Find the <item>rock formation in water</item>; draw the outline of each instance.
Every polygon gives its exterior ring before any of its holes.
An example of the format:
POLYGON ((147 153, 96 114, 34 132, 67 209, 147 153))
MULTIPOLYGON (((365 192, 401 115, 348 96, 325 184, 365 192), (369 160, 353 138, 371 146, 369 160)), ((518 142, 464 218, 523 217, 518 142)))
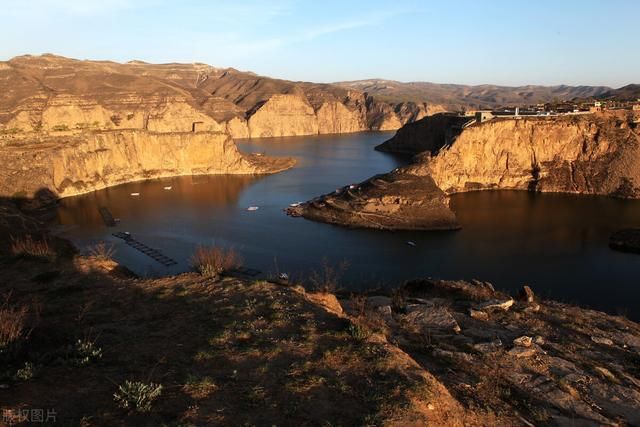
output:
POLYGON ((629 112, 591 114, 545 118, 499 119, 467 127, 451 146, 444 149, 436 156, 411 168, 414 173, 430 175, 440 188, 448 194, 470 190, 491 189, 511 189, 605 195, 629 198, 640 198, 640 138, 636 130, 636 118, 629 112))
POLYGON ((372 204, 360 202, 371 199, 376 200, 375 211, 385 213, 388 228, 407 229, 441 229, 442 218, 455 218, 452 212, 444 214, 448 209, 447 199, 442 195, 475 190, 505 189, 602 195, 626 198, 640 198, 640 138, 636 130, 639 115, 621 111, 606 113, 537 118, 499 119, 467 126, 469 118, 438 115, 407 125, 397 132, 396 136, 377 148, 387 151, 418 153, 412 165, 374 178, 385 183, 385 190, 370 186, 359 186, 358 198, 347 197, 342 193, 324 195, 322 203, 309 202, 298 207, 291 213, 313 219, 350 226, 357 225, 379 228, 374 222, 364 220, 371 211, 372 204), (398 203, 413 207, 411 216, 398 207, 398 203), (426 192, 415 191, 421 184, 429 188, 426 192), (341 215, 336 215, 336 206, 340 208, 341 215), (440 206, 434 214, 434 205, 440 206), (432 215, 433 225, 428 219, 432 215))
POLYGON ((277 80, 231 69, 219 69, 203 64, 149 64, 136 61, 123 64, 106 61, 80 61, 52 55, 32 56, 26 55, 0 63, 0 132, 18 134, 26 132, 58 134, 86 130, 142 129, 157 132, 224 131, 236 138, 303 135, 396 129, 427 114, 427 104, 379 102, 359 91, 331 85, 277 80))
POLYGON ((242 155, 228 134, 216 132, 180 133, 156 133, 139 130, 91 132, 79 136, 51 138, 22 143, 0 146, 0 196, 24 197, 31 196, 43 188, 60 197, 67 197, 131 181, 181 175, 216 174, 259 174, 276 172, 292 167, 294 159, 275 159, 264 156, 242 155))
POLYGON ((409 229, 424 230, 451 230, 459 228, 455 215, 448 207, 448 198, 435 184, 431 179, 405 173, 402 169, 385 175, 375 176, 359 184, 353 184, 298 206, 290 207, 287 212, 293 216, 303 216, 308 219, 354 227, 361 227, 388 230, 409 229))

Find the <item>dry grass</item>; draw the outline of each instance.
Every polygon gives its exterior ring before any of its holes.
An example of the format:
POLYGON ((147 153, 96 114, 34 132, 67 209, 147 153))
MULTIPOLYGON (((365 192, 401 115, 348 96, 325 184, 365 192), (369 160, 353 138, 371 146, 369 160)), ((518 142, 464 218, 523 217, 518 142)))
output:
POLYGON ((28 335, 27 326, 28 310, 27 306, 15 306, 10 303, 10 294, 5 297, 5 300, 0 307, 0 352, 9 350, 28 335))
POLYGON ((214 246, 201 246, 196 249, 191 261, 191 265, 199 271, 203 276, 210 277, 216 277, 228 271, 241 266, 242 260, 236 251, 232 248, 227 249, 214 246))
POLYGON ((23 237, 11 237, 11 253, 16 256, 25 255, 42 258, 51 258, 55 257, 55 252, 46 239, 40 240, 34 240, 31 234, 23 237))
POLYGON ((336 267, 330 264, 326 258, 324 257, 320 271, 315 271, 310 274, 310 281, 316 291, 327 293, 333 293, 338 287, 338 283, 348 268, 348 262, 344 261, 336 267))
POLYGON ((108 245, 104 242, 100 242, 88 248, 89 255, 101 261, 108 261, 112 260, 115 253, 115 249, 114 249, 113 245, 108 245))

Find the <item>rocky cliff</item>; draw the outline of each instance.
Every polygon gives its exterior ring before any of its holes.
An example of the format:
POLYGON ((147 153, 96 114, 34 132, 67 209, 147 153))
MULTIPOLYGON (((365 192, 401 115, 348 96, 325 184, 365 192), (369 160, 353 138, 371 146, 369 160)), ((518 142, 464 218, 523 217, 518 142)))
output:
POLYGON ((241 154, 228 134, 217 132, 183 133, 158 133, 136 130, 127 131, 88 132, 83 135, 52 138, 17 144, 6 144, 0 147, 0 196, 30 196, 42 189, 46 189, 59 197, 71 196, 131 181, 181 175, 212 174, 256 174, 277 172, 292 167, 293 159, 274 159, 261 156, 249 156, 241 154))
POLYGON ((481 124, 473 125, 464 130, 451 146, 442 150, 440 154, 412 168, 413 173, 430 175, 440 188, 449 194, 463 191, 487 189, 512 189, 606 195, 631 198, 640 198, 640 139, 636 131, 635 117, 629 112, 619 112, 547 118, 497 119, 481 124))
POLYGON ((80 61, 53 55, 32 56, 26 55, 0 63, 0 133, 59 133, 86 129, 99 130, 140 129, 158 132, 224 131, 236 138, 303 135, 396 129, 406 123, 423 117, 427 112, 427 105, 409 102, 393 103, 379 102, 362 92, 329 85, 273 79, 231 69, 221 69, 202 64, 149 64, 136 61, 124 64, 105 61, 80 61))
POLYGON ((469 123, 474 120, 473 118, 449 114, 436 114, 408 124, 399 129, 394 137, 377 146, 376 149, 380 151, 411 154, 415 154, 427 151, 434 156, 444 146, 452 143, 457 136, 461 133, 464 125, 469 123))

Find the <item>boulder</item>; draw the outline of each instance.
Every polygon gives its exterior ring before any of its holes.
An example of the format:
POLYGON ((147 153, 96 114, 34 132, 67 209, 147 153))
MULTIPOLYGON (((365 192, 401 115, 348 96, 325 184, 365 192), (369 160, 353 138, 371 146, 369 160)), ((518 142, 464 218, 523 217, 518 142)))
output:
POLYGON ((525 347, 531 347, 533 341, 532 337, 526 336, 522 336, 513 340, 513 342, 514 346, 525 347))
POLYGON ((530 287, 526 285, 524 285, 519 294, 519 299, 522 301, 529 303, 533 303, 535 299, 535 297, 534 293, 530 287))
POLYGON ((448 310, 444 307, 430 307, 426 305, 411 305, 407 307, 408 314, 404 316, 404 321, 418 328, 425 333, 429 333, 433 330, 450 331, 457 333, 461 330, 457 322, 448 310))
POLYGON ((592 336, 591 339, 594 342, 598 344, 610 346, 614 344, 612 340, 606 337, 594 336, 592 336))
POLYGON ((496 339, 490 342, 478 343, 473 345, 473 349, 481 353, 492 353, 496 352, 502 348, 502 343, 500 339, 496 339))
POLYGON ((473 318, 479 320, 487 321, 489 318, 488 314, 485 312, 480 310, 476 310, 470 307, 469 311, 469 315, 473 318))
POLYGON ((499 310, 507 311, 514 304, 514 300, 511 298, 503 301, 497 300, 493 300, 487 301, 478 305, 477 309, 486 311, 499 310))

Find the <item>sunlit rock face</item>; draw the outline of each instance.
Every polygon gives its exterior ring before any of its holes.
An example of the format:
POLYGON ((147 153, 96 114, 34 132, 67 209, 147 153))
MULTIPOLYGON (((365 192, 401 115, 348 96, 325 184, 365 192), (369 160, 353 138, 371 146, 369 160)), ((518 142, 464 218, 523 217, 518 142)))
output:
POLYGON ((241 154, 228 134, 215 132, 181 133, 156 133, 136 130, 93 133, 79 137, 63 137, 15 146, 0 147, 0 196, 30 196, 44 188, 59 197, 71 196, 131 181, 171 176, 207 174, 255 174, 276 172, 292 166, 293 160, 248 156, 241 154))
POLYGON ((499 119, 466 128, 451 146, 444 149, 436 156, 416 164, 413 169, 415 173, 430 175, 439 187, 447 193, 488 189, 519 189, 546 192, 559 192, 606 195, 630 198, 640 198, 640 140, 635 129, 634 116, 629 111, 550 118, 499 119))
POLYGON ((278 80, 232 69, 221 69, 202 64, 151 64, 135 61, 124 64, 105 61, 81 61, 53 55, 32 56, 26 55, 0 63, 0 130, 21 133, 26 132, 68 134, 83 130, 111 130, 138 129, 160 132, 224 131, 236 138, 307 135, 396 129, 427 114, 428 108, 425 104, 380 102, 362 92, 333 85, 278 80))

